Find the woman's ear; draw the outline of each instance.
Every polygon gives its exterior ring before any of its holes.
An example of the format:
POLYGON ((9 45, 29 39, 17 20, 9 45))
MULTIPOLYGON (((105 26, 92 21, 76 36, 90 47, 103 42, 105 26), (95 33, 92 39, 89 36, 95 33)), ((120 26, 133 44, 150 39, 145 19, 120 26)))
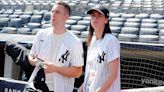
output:
POLYGON ((106 25, 109 21, 109 18, 105 18, 105 23, 106 25))

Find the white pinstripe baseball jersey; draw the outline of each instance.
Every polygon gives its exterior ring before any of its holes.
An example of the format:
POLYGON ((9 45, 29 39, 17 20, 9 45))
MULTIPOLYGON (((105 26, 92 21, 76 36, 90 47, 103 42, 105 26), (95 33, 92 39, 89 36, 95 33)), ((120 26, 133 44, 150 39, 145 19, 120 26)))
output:
MULTIPOLYGON (((59 50, 54 52, 56 52, 57 53, 52 53, 53 55, 50 56, 49 54, 50 54, 54 45, 52 41, 52 28, 48 28, 50 29, 47 29, 38 33, 35 38, 34 41, 33 45, 31 49, 30 54, 31 55, 35 56, 43 60, 53 60, 49 62, 51 62, 55 64, 57 66, 65 67, 74 66, 83 66, 83 53, 82 42, 74 35, 69 31, 65 32, 62 38, 60 38, 60 43, 59 41, 56 43, 61 44, 56 46, 57 49, 53 49, 54 50, 59 50), (57 56, 52 56, 55 55, 57 56)), ((45 83, 50 83, 49 88, 55 92, 72 92, 72 91, 74 87, 74 78, 69 78, 60 74, 56 73, 52 73, 54 74, 50 74, 46 75, 46 79, 50 79, 45 81, 47 82, 45 83), (52 82, 54 83, 52 89, 52 82), (53 79, 52 77, 53 75, 53 79)))
MULTIPOLYGON (((119 42, 116 37, 115 37, 111 34, 106 34, 103 39, 99 40, 96 40, 95 36, 93 36, 90 47, 88 48, 87 61, 86 69, 85 74, 84 84, 83 88, 84 92, 96 92, 97 89, 101 87, 106 80, 109 73, 113 72, 108 69, 108 63, 112 61, 117 58, 120 58, 120 46, 119 42)), ((108 90, 107 92, 120 92, 120 66, 119 64, 118 75, 118 76, 112 85, 108 90)), ((120 65, 120 62, 119 63, 120 65)))

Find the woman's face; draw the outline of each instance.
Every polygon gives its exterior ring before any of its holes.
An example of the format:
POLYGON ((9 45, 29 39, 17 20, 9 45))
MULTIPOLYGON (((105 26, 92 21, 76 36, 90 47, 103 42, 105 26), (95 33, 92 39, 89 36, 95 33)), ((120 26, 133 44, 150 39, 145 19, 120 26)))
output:
POLYGON ((92 11, 91 16, 91 24, 95 31, 97 29, 104 28, 106 23, 108 22, 108 18, 104 18, 106 17, 100 13, 96 11, 92 11))

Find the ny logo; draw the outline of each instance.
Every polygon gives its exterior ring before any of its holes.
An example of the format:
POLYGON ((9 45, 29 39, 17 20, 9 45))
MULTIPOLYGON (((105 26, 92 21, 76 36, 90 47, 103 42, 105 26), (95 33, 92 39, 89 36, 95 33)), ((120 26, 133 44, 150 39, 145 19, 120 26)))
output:
POLYGON ((99 55, 98 58, 97 62, 102 63, 102 61, 105 61, 105 53, 103 51, 102 55, 99 55))
POLYGON ((70 53, 68 50, 61 56, 62 57, 58 60, 61 61, 63 64, 66 60, 67 62, 67 58, 70 53))

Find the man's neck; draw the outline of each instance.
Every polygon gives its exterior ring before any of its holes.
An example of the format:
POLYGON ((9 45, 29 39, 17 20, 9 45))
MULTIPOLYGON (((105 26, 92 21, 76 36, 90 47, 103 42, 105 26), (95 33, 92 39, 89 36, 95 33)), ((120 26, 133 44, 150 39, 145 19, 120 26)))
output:
POLYGON ((53 33, 58 34, 62 34, 66 32, 65 26, 61 27, 57 26, 59 27, 53 27, 53 33))

